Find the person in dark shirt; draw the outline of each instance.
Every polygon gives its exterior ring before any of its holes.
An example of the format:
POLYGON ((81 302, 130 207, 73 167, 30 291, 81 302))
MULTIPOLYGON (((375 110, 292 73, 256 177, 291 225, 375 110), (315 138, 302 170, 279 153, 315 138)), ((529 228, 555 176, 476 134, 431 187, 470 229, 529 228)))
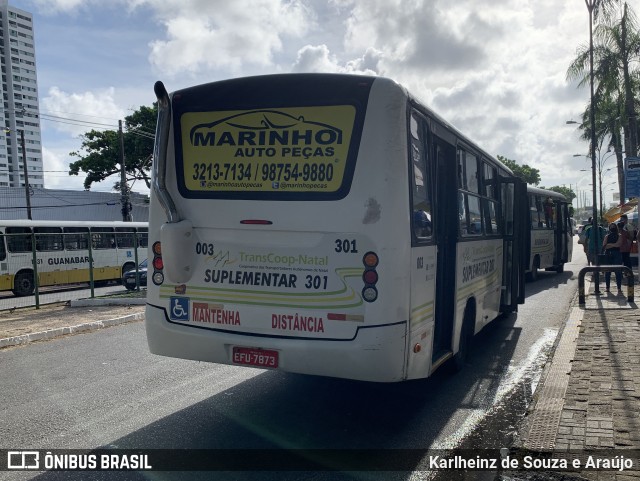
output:
MULTIPOLYGON (((620 234, 618 225, 612 222, 609 226, 609 230, 603 241, 603 251, 607 256, 607 265, 622 265, 622 259, 620 251, 620 247, 624 239, 622 235, 620 234)), ((615 274, 618 293, 621 293, 622 275, 622 271, 616 271, 615 274)), ((606 292, 610 292, 610 284, 611 272, 605 272, 605 280, 606 292)))

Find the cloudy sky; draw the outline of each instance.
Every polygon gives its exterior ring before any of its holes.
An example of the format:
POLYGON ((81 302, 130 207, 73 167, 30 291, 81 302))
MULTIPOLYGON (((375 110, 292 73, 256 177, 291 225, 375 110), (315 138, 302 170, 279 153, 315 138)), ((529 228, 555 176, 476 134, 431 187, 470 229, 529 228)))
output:
MULTIPOLYGON (((588 13, 584 0, 137 0, 10 0, 11 5, 33 13, 41 111, 46 114, 117 126, 117 120, 154 101, 153 83, 161 79, 170 91, 191 85, 239 76, 285 72, 336 72, 365 73, 390 77, 398 81, 491 154, 502 155, 541 170, 542 186, 565 185, 579 191, 590 191, 589 159, 573 154, 588 154, 588 145, 580 141, 576 128, 565 121, 579 118, 588 100, 588 91, 566 81, 566 69, 581 44, 588 43, 588 13)), ((66 176, 71 151, 79 150, 84 126, 42 119, 46 188, 82 189, 82 178, 66 176)), ((613 172, 605 173, 605 201, 611 201, 613 172)), ((110 190, 113 182, 107 181, 94 186, 94 190, 110 190)), ((605 163, 604 169, 615 165, 613 157, 605 163)), ((628 2, 639 13, 638 0, 628 2)), ((143 185, 134 185, 134 190, 145 192, 143 185)))

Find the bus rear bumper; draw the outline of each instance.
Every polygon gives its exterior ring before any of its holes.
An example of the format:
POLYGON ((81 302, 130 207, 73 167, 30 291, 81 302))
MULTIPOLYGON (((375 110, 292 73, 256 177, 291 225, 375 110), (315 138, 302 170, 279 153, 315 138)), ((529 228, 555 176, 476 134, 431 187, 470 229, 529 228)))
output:
POLYGON ((159 355, 214 363, 234 365, 232 353, 234 346, 278 351, 278 369, 288 372, 376 382, 397 382, 406 379, 405 365, 406 337, 406 322, 402 322, 359 329, 354 339, 346 340, 301 339, 277 337, 254 336, 203 329, 167 321, 163 310, 147 305, 145 325, 150 352, 159 355))

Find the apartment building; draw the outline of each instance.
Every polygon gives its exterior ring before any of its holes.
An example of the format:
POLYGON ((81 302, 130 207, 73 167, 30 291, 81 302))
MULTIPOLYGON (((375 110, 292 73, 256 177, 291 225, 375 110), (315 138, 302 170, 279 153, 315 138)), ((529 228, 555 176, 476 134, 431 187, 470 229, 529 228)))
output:
POLYGON ((2 79, 0 90, 3 102, 0 114, 0 187, 24 187, 23 156, 26 157, 29 185, 39 189, 44 187, 40 124, 33 23, 31 14, 9 5, 7 0, 0 0, 0 56, 2 79), (21 144, 21 134, 24 134, 24 150, 21 144))

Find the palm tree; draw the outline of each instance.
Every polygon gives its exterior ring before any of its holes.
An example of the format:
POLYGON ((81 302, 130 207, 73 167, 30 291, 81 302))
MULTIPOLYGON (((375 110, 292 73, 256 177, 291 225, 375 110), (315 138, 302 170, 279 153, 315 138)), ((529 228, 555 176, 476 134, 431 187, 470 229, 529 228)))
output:
MULTIPOLYGON (((596 151, 601 152, 604 150, 614 152, 616 157, 619 190, 622 200, 625 195, 624 161, 623 154, 625 153, 623 149, 623 128, 621 120, 623 116, 624 103, 620 91, 619 93, 609 96, 603 97, 596 95, 595 100, 597 107, 595 115, 596 151)), ((591 138, 590 115, 590 102, 582 115, 582 123, 580 127, 582 131, 581 139, 589 143, 591 138)), ((599 171, 601 171, 603 165, 599 165, 599 171)))
MULTIPOLYGON (((640 35, 634 13, 625 2, 622 17, 618 22, 611 14, 596 26, 594 37, 595 41, 593 49, 594 61, 594 77, 597 81, 597 88, 593 95, 594 113, 594 122, 596 129, 596 144, 602 146, 605 136, 610 136, 609 145, 615 149, 618 167, 618 180, 621 200, 625 198, 624 187, 624 174, 622 153, 621 128, 623 133, 624 149, 627 156, 636 156, 638 148, 638 143, 634 96, 637 74, 631 70, 630 63, 637 58, 640 47, 640 35)), ((590 49, 580 45, 577 56, 568 68, 567 75, 568 80, 580 79, 579 86, 585 85, 590 79, 588 70, 590 49)), ((590 141, 590 120, 582 123, 583 138, 590 141)), ((590 103, 584 117, 590 119, 590 103)))

